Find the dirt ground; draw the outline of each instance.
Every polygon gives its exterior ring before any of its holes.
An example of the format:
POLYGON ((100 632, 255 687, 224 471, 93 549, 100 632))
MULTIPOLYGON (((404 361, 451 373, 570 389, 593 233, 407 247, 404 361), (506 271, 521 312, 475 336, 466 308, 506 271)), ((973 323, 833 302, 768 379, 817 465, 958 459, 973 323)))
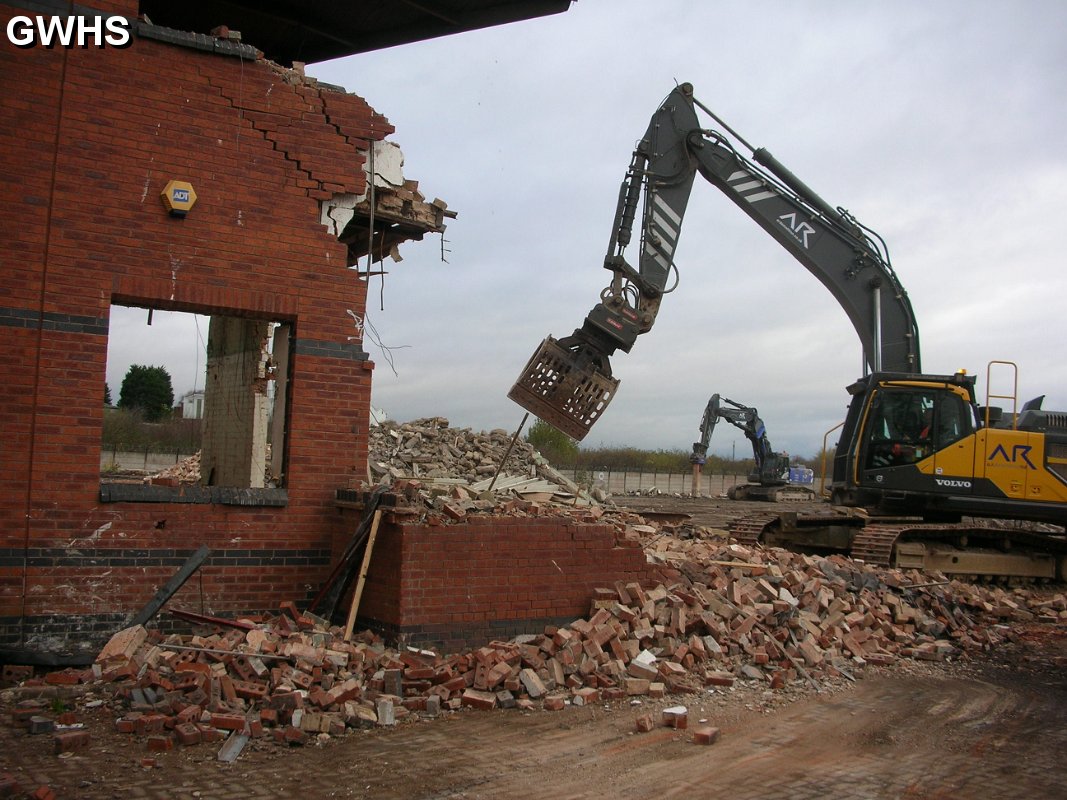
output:
MULTIPOLYGON (((1067 771, 1061 755, 1067 751, 1067 632, 1063 626, 1020 625, 1006 646, 954 663, 904 662, 890 668, 869 667, 856 682, 797 684, 775 692, 749 681, 692 695, 567 707, 560 711, 463 710, 289 748, 265 739, 253 740, 234 763, 217 760, 218 745, 201 745, 159 754, 147 752, 145 739, 114 731, 115 709, 91 694, 65 700, 91 732, 91 747, 68 756, 54 755, 50 736, 32 736, 8 722, 6 712, 21 694, 0 692, 0 773, 11 773, 27 792, 47 783, 59 798, 386 798, 597 798, 610 797, 787 798, 926 798, 947 800, 1066 796, 1067 771), (636 732, 636 718, 649 713, 659 723, 664 707, 686 707, 690 724, 683 730, 660 726, 647 733, 636 732), (692 732, 703 724, 721 730, 713 745, 696 744, 692 732), (155 766, 141 766, 145 757, 155 758, 155 766)), ((722 526, 735 511, 726 501, 661 498, 619 498, 629 505, 683 511, 704 525, 722 526)))
POLYGON ((820 500, 783 502, 775 504, 755 501, 733 501, 718 497, 694 497, 663 494, 652 495, 612 496, 611 503, 625 509, 645 513, 654 518, 661 515, 665 522, 683 518, 695 525, 721 529, 726 529, 730 521, 745 514, 765 512, 771 509, 784 509, 805 512, 824 511, 829 507, 820 500))

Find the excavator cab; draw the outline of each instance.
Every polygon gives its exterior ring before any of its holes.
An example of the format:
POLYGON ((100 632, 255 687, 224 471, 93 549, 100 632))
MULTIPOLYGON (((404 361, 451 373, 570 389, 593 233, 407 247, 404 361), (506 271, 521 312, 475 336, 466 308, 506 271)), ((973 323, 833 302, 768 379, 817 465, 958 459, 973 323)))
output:
POLYGON ((974 400, 974 378, 961 374, 949 376, 874 374, 849 387, 853 397, 842 433, 842 443, 852 442, 835 457, 833 498, 846 505, 866 505, 899 512, 926 513, 938 505, 938 497, 966 495, 974 490, 976 465, 975 436, 981 426, 974 400))
POLYGON ((863 460, 866 470, 874 470, 916 463, 933 452, 934 415, 937 399, 934 393, 918 389, 881 390, 872 396, 866 431, 863 460))

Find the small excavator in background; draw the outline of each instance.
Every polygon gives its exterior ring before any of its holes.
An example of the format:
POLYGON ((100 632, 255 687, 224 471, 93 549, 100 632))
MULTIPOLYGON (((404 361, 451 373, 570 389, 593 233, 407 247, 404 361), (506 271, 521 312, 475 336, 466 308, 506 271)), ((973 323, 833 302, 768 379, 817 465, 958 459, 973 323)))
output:
POLYGON ((732 500, 792 501, 816 500, 812 469, 791 466, 788 454, 775 452, 766 434, 766 427, 756 408, 748 407, 717 394, 712 395, 705 409, 700 426, 701 440, 694 443, 690 460, 694 467, 694 496, 699 482, 699 470, 705 463, 712 434, 719 419, 727 421, 742 431, 751 444, 753 451, 754 467, 748 478, 749 483, 732 485, 727 491, 727 497, 732 500))
POLYGON ((844 552, 875 563, 940 570, 953 574, 1066 579, 1067 568, 1067 412, 1042 411, 1039 399, 1018 408, 1018 369, 1010 362, 989 362, 984 403, 978 401, 974 377, 965 373, 931 374, 921 372, 918 330, 909 298, 891 266, 884 240, 841 207, 832 207, 763 148, 754 149, 694 97, 692 84, 677 85, 655 111, 622 183, 604 266, 613 276, 580 328, 558 340, 548 335, 531 357, 508 394, 516 403, 578 441, 605 412, 619 386, 608 360, 618 349, 629 353, 638 336, 651 330, 664 296, 679 285, 674 253, 696 173, 721 191, 822 283, 840 304, 861 340, 866 374, 847 388, 851 401, 837 443, 829 492, 834 512, 804 516, 795 512, 760 515, 734 523, 730 531, 743 542, 779 544, 802 550, 844 552), (989 383, 994 364, 1013 369, 1012 391, 993 394, 989 383), (625 258, 640 204, 641 218, 636 269, 625 258), (702 127, 695 111, 698 106, 730 134, 702 127), (1010 412, 989 405, 991 397, 1011 404, 1010 412), (964 517, 991 519, 988 524, 959 524, 964 517), (751 152, 751 160, 740 154, 735 141, 751 152))

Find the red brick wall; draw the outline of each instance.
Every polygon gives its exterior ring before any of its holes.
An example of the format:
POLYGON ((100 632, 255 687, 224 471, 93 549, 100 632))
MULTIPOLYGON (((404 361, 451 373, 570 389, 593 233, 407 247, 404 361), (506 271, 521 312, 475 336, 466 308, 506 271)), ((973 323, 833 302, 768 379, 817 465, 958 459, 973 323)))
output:
MULTIPOLYGON (((365 473, 372 364, 357 341, 348 309, 363 312, 366 288, 346 266, 346 249, 319 222, 319 201, 340 192, 362 193, 365 138, 383 139, 393 127, 358 97, 292 81, 266 61, 222 56, 135 36, 129 48, 17 48, 0 39, 0 208, 5 244, 0 250, 0 387, 0 464, 0 643, 76 647, 143 605, 196 547, 207 543, 216 554, 174 603, 215 614, 276 607, 281 600, 302 598, 328 571, 330 539, 343 522, 333 503, 334 492, 365 473), (286 504, 282 509, 217 504, 100 502, 99 470, 108 319, 111 303, 148 304, 158 309, 241 314, 293 321, 295 328, 286 504), (184 220, 167 215, 159 194, 171 179, 191 182, 199 201, 184 220)), ((134 14, 136 3, 110 3, 100 8, 134 14)), ((0 5, 0 25, 20 10, 0 5)))
MULTIPOLYGON (((346 266, 346 249, 320 225, 319 201, 341 192, 362 193, 365 139, 383 139, 393 128, 358 97, 301 83, 268 64, 135 37, 129 49, 18 49, 0 40, 0 217, 3 221, 0 279, 0 432, 0 647, 53 651, 90 650, 142 607, 200 544, 211 546, 213 555, 169 605, 216 616, 266 610, 314 596, 331 569, 331 545, 351 534, 352 515, 335 507, 335 491, 365 476, 372 364, 357 341, 348 311, 363 312, 366 288, 346 266), (172 502, 102 502, 99 475, 109 308, 114 303, 285 319, 295 324, 285 507, 172 502), (184 220, 167 215, 158 195, 169 180, 190 181, 199 197, 184 220)), ((616 547, 611 529, 552 520, 477 519, 462 525, 386 525, 376 548, 361 615, 389 632, 415 640, 458 643, 535 630, 543 622, 585 615, 593 587, 635 578, 645 564, 640 550, 616 547)), ((100 3, 101 10, 134 14, 134 3, 100 3)), ((17 12, 0 5, 0 24, 17 12)))
POLYGON ((576 523, 564 518, 524 518, 500 516, 471 516, 462 524, 391 523, 383 525, 373 551, 365 590, 359 606, 359 621, 415 644, 432 644, 450 651, 524 633, 540 633, 546 623, 563 624, 588 615, 594 588, 613 587, 616 581, 646 583, 653 577, 643 551, 635 542, 617 543, 615 529, 608 525, 576 523))

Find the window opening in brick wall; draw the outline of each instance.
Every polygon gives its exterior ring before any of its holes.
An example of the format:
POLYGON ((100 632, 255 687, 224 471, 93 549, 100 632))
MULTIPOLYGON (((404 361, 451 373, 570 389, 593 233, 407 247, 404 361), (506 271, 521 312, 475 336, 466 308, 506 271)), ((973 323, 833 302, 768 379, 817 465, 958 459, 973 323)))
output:
MULTIPOLYGON (((291 323, 267 319, 179 312, 116 304, 111 307, 108 347, 106 403, 101 459, 101 484, 129 483, 153 487, 194 487, 245 490, 274 490, 285 486, 285 445, 291 323), (163 374, 171 392, 162 409, 151 391, 130 389, 145 383, 153 390, 163 374), (147 394, 147 404, 138 401, 147 394)), ((183 494, 183 502, 210 502, 230 495, 208 492, 183 494)), ((145 491, 143 500, 166 501, 166 493, 145 491)), ((107 493, 115 499, 139 499, 113 489, 107 493)), ((254 503, 255 498, 245 494, 240 501, 254 503)))

